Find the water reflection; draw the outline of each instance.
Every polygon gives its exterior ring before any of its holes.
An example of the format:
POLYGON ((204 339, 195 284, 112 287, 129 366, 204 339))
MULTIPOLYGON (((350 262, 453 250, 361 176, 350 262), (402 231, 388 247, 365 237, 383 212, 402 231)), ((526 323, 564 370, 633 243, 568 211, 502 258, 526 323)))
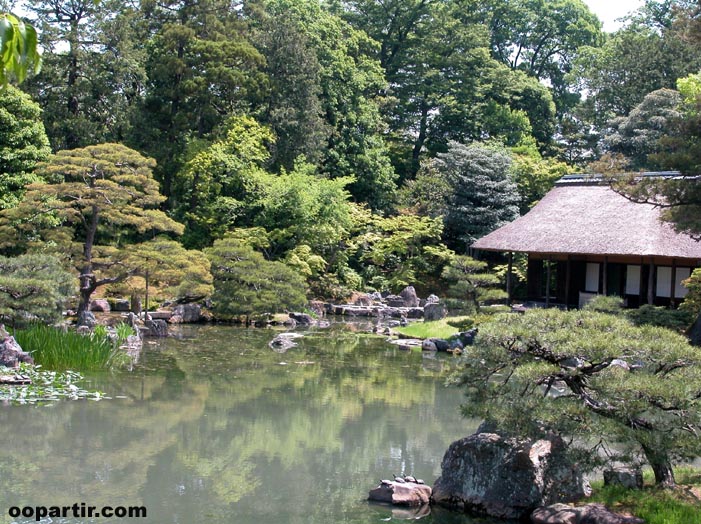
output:
MULTIPOLYGON (((337 328, 309 333, 284 355, 273 352, 266 345, 275 334, 269 330, 208 326, 183 328, 178 337, 147 345, 139 366, 131 373, 91 376, 92 384, 114 398, 103 402, 59 402, 46 406, 7 406, 0 410, 0 523, 10 506, 87 504, 97 506, 144 505, 149 517, 134 522, 198 524, 203 523, 279 524, 290 523, 364 523, 418 518, 424 515, 366 503, 367 490, 393 473, 411 473, 432 482, 439 474, 441 457, 451 441, 474 431, 476 423, 463 420, 459 415, 460 391, 442 386, 442 375, 451 358, 431 360, 387 344, 384 340, 337 328)), ((421 520, 443 524, 472 522, 466 517, 439 511, 421 520)))

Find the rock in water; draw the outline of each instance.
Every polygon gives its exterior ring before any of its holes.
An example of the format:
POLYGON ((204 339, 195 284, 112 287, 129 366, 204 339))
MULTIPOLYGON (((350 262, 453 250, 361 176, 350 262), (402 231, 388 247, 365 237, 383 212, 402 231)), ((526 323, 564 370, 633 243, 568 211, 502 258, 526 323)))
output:
POLYGON ((376 501, 390 503, 395 505, 412 506, 418 506, 428 504, 431 497, 432 491, 430 486, 407 482, 385 481, 381 481, 380 485, 370 491, 368 499, 376 501))
POLYGON ((467 512, 507 519, 520 519, 526 517, 537 507, 562 502, 572 502, 590 494, 590 487, 574 464, 566 458, 564 442, 556 437, 536 441, 504 437, 494 433, 478 433, 452 443, 443 458, 441 475, 434 486, 432 499, 435 503, 467 512))
POLYGON ((18 342, 5 330, 4 326, 0 324, 0 367, 15 368, 19 366, 19 363, 28 363, 33 364, 34 361, 29 353, 24 352, 18 342))

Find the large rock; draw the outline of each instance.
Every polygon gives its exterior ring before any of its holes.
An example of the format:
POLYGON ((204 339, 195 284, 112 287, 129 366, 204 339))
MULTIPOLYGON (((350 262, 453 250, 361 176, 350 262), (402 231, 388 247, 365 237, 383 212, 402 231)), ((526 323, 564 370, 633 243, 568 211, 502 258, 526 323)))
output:
POLYGON ((575 507, 564 504, 555 504, 550 506, 538 508, 531 513, 531 520, 532 524, 644 524, 645 520, 635 517, 614 513, 601 504, 588 504, 583 506, 575 507))
POLYGON ((90 310, 96 312, 103 312, 107 313, 111 311, 111 308, 108 300, 104 299, 95 299, 90 302, 90 310))
POLYGON ((198 304, 182 304, 176 306, 173 310, 172 315, 167 321, 171 323, 197 323, 202 321, 202 307, 198 304))
POLYGON ((396 295, 388 295, 385 299, 386 304, 391 308, 400 308, 405 307, 404 299, 400 296, 396 295))
POLYGON ((402 483, 391 481, 382 481, 380 485, 370 491, 368 498, 371 500, 406 506, 418 506, 428 504, 430 500, 432 492, 431 487, 424 484, 419 484, 412 482, 406 482, 402 483))
POLYGON ((429 302, 424 305, 423 312, 423 317, 425 321, 431 321, 440 320, 446 317, 447 313, 445 306, 439 302, 429 302))
POLYGON ((20 363, 26 363, 33 364, 34 362, 30 354, 24 351, 14 337, 12 336, 5 330, 3 325, 0 325, 0 367, 13 368, 18 367, 20 363))
POLYGON ((308 326, 313 324, 314 320, 312 316, 308 314, 304 313, 296 312, 289 313, 289 317, 295 320, 299 325, 308 326))
POLYGON ((604 485, 614 485, 621 486, 627 489, 643 489, 643 475, 641 470, 637 469, 618 469, 616 470, 607 470, 603 471, 604 485))
POLYGON ((145 330, 143 332, 143 336, 148 337, 166 337, 168 334, 168 327, 166 321, 162 319, 147 319, 144 323, 145 330))
POLYGON ((418 307, 420 301, 415 290, 414 286, 407 286, 401 291, 399 295, 402 299, 404 303, 404 307, 418 307))
POLYGON ((504 437, 493 433, 479 433, 454 442, 449 448, 443 458, 441 475, 434 485, 433 500, 438 504, 459 509, 471 513, 507 519, 519 519, 527 517, 535 508, 561 502, 572 502, 590 494, 589 486, 575 466, 565 456, 565 446, 561 439, 555 437, 536 441, 504 437))
POLYGON ((97 322, 95 315, 90 311, 83 311, 79 316, 77 322, 77 326, 85 326, 90 329, 94 328, 97 322))

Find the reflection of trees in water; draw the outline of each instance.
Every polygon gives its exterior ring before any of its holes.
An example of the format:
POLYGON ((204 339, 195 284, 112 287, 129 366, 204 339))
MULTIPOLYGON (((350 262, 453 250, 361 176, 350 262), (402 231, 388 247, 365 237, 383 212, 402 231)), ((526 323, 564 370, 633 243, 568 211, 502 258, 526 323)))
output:
POLYGON ((361 336, 311 336, 301 340, 300 346, 282 356, 266 348, 271 331, 209 328, 195 341, 163 340, 157 352, 146 352, 146 368, 165 367, 160 371, 140 371, 144 376, 118 376, 108 392, 129 397, 96 403, 59 403, 50 408, 13 407, 0 412, 0 423, 7 433, 0 468, 0 502, 37 504, 38 493, 52 504, 88 499, 90 504, 145 503, 151 512, 177 512, 182 523, 208 515, 215 521, 231 517, 234 503, 237 515, 260 515, 259 524, 275 522, 282 505, 289 506, 285 522, 334 522, 339 511, 353 511, 377 477, 405 469, 432 481, 448 442, 467 433, 451 395, 461 396, 459 391, 443 389, 438 374, 422 368, 422 355, 391 348, 380 339, 361 336), (9 438, 10 428, 26 427, 27 438, 9 438), (449 404, 452 409, 435 409, 449 404), (71 479, 68 487, 62 479, 71 479))
POLYGON ((178 426, 198 419, 202 413, 209 388, 207 384, 191 384, 177 394, 173 393, 171 386, 164 377, 128 377, 121 385, 121 393, 129 398, 96 402, 74 401, 59 402, 50 406, 22 407, 7 407, 0 412, 0 440, 4 441, 0 465, 0 499, 5 507, 26 504, 70 505, 78 501, 88 501, 93 505, 139 504, 139 492, 146 482, 149 467, 158 455, 178 441, 178 426))

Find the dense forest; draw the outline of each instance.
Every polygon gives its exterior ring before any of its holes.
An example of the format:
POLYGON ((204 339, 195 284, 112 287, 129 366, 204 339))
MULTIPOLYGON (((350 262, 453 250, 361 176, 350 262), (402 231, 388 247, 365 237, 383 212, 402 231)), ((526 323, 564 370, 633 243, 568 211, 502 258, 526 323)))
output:
MULTIPOLYGON (((26 6, 26 20, 38 30, 43 53, 42 71, 0 90, 0 245, 5 277, 16 294, 36 297, 33 314, 53 300, 67 270, 80 282, 80 309, 85 309, 94 291, 125 295, 142 292, 149 281, 162 293, 191 298, 212 295, 223 312, 234 315, 302 305, 308 297, 343 297, 353 290, 395 290, 408 284, 438 290, 443 277, 475 239, 526 212, 563 174, 591 170, 677 170, 697 174, 701 84, 701 4, 688 0, 649 0, 614 33, 607 34, 582 0, 140 0, 37 0, 26 6)), ((0 304, 0 314, 17 314, 17 297, 0 304)), ((0 2, 0 11, 17 12, 12 2, 0 2)))

